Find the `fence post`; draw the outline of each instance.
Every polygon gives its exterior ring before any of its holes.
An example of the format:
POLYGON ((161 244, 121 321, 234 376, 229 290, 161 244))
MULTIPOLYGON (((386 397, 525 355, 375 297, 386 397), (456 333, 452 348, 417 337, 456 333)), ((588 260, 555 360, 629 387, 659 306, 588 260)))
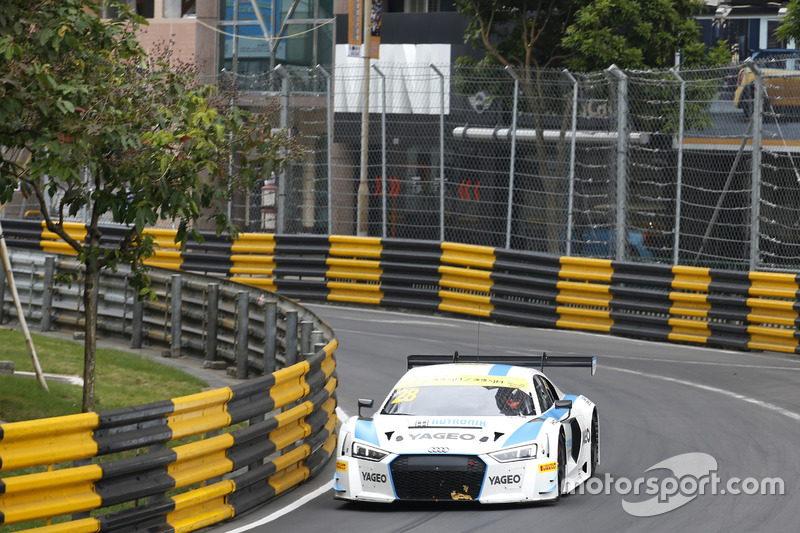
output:
POLYGON ((328 216, 327 225, 328 229, 327 233, 332 235, 332 214, 333 210, 332 201, 332 148, 333 137, 332 124, 332 113, 333 111, 331 99, 331 75, 320 65, 315 66, 326 77, 326 131, 327 137, 326 141, 327 147, 327 208, 328 216))
POLYGON ((268 301, 265 305, 265 335, 264 358, 264 374, 272 374, 276 369, 276 352, 277 330, 277 313, 278 305, 276 301, 268 301))
MULTIPOLYGON (((286 204, 287 172, 284 166, 279 177, 278 184, 276 210, 276 233, 285 233, 286 204)), ((280 126, 284 131, 288 131, 289 125, 289 117, 290 81, 288 73, 283 65, 278 65, 274 70, 282 77, 281 90, 281 97, 280 126)))
POLYGON ((515 177, 515 165, 516 143, 519 85, 519 79, 516 73, 510 67, 506 66, 505 70, 514 80, 513 108, 512 115, 509 178, 507 201, 506 226, 506 238, 505 247, 509 250, 511 247, 512 220, 513 208, 513 197, 515 177))
POLYGON ((439 196, 440 204, 439 208, 440 214, 440 241, 445 241, 444 216, 445 207, 444 204, 445 192, 444 188, 445 180, 444 155, 444 124, 445 102, 445 82, 444 75, 434 64, 430 64, 430 66, 440 78, 440 125, 439 140, 440 144, 439 148, 440 154, 440 175, 439 196))
POLYGON ((567 222, 566 247, 565 254, 569 257, 572 253, 573 228, 574 224, 574 201, 575 179, 576 155, 577 131, 578 98, 579 86, 577 79, 565 68, 563 72, 573 84, 572 113, 571 129, 572 133, 572 137, 570 145, 570 163, 569 172, 567 222))
POLYGON ((386 153, 387 149, 386 140, 386 87, 385 74, 375 65, 371 66, 381 78, 381 86, 382 108, 381 118, 382 132, 382 165, 381 188, 382 214, 382 237, 387 238, 387 222, 386 183, 386 175, 387 171, 386 162, 386 153))
POLYGON ((236 378, 245 380, 248 376, 248 339, 249 317, 249 293, 246 291, 238 291, 236 298, 237 319, 235 324, 236 330, 235 334, 236 342, 236 378))
POLYGON ((171 276, 171 342, 170 344, 171 348, 168 357, 180 357, 182 326, 181 322, 182 292, 182 280, 180 274, 175 274, 171 276))
POLYGON ((762 149, 762 126, 765 86, 761 70, 750 59, 745 63, 755 72, 755 91, 752 115, 752 162, 751 195, 750 234, 749 267, 751 271, 756 270, 758 264, 760 225, 760 196, 762 149))
POLYGON ((669 70, 680 83, 679 129, 678 134, 678 151, 676 187, 676 198, 673 252, 673 265, 678 265, 679 261, 680 229, 682 193, 682 168, 684 145, 685 96, 686 82, 680 76, 676 69, 673 68, 669 70))
POLYGON ((205 358, 206 362, 210 364, 216 360, 217 356, 217 343, 218 327, 219 305, 219 283, 212 283, 207 286, 206 307, 206 351, 205 358))
POLYGON ((42 315, 40 327, 42 332, 48 332, 51 328, 52 304, 54 284, 55 260, 55 256, 47 256, 45 259, 45 266, 43 283, 42 304, 42 315))
POLYGON ((616 65, 612 65, 605 72, 618 81, 617 98, 617 146, 616 169, 616 217, 615 240, 615 259, 622 261, 626 260, 627 253, 626 249, 627 239, 626 214, 627 208, 627 146, 628 142, 627 133, 628 110, 627 105, 627 83, 628 79, 624 72, 616 65))
POLYGON ((297 353, 298 313, 296 310, 286 311, 285 336, 285 366, 288 367, 297 363, 297 353))
POLYGON ((131 348, 135 349, 139 349, 142 347, 143 333, 143 325, 144 303, 136 290, 133 303, 132 317, 131 348))

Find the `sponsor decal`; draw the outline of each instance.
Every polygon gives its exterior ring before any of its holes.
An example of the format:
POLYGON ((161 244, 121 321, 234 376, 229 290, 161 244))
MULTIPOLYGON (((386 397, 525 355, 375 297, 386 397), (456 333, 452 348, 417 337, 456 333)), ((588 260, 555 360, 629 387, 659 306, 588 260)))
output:
POLYGON ((369 472, 362 472, 362 477, 364 481, 369 481, 375 483, 387 483, 387 477, 385 474, 369 472))
POLYGON ((441 432, 437 433, 431 433, 409 434, 409 436, 413 441, 422 440, 459 440, 470 441, 476 439, 475 435, 467 433, 449 432, 441 432))
POLYGON ((519 484, 521 481, 521 476, 517 474, 512 475, 490 476, 488 478, 491 485, 502 485, 519 484))
POLYGON ((529 384, 527 380, 523 378, 504 376, 476 375, 458 375, 456 376, 442 376, 412 377, 402 380, 397 384, 397 389, 401 389, 425 386, 470 386, 493 387, 503 387, 516 388, 526 390, 530 390, 529 384))
POLYGON ((435 426, 450 427, 485 427, 487 423, 486 420, 467 418, 435 418, 437 419, 419 420, 414 423, 415 427, 431 427, 435 426))
POLYGON ((539 467, 539 471, 542 472, 547 472, 556 471, 557 469, 557 464, 556 462, 552 462, 550 463, 545 463, 540 465, 539 467))
POLYGON ((347 470, 347 464, 346 462, 338 461, 336 463, 336 469, 340 471, 346 472, 347 470))

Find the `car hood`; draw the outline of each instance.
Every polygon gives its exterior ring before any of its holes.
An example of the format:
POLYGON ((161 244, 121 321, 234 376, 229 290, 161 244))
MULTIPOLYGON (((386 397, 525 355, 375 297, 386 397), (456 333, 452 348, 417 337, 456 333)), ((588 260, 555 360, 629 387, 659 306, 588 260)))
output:
POLYGON ((502 416, 480 417, 425 417, 398 415, 377 415, 371 420, 359 419, 355 422, 354 437, 393 453, 413 454, 418 453, 431 453, 431 448, 447 448, 446 453, 466 453, 475 454, 486 453, 507 447, 524 444, 536 440, 545 424, 553 423, 553 419, 545 419, 530 417, 508 417, 502 416))

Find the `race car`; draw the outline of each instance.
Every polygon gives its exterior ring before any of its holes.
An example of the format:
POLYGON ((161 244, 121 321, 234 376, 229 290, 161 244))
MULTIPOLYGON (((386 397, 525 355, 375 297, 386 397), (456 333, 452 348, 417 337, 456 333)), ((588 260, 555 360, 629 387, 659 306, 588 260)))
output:
POLYGON ((599 460, 599 421, 597 406, 583 395, 566 395, 542 373, 546 366, 590 367, 594 375, 597 361, 593 356, 459 356, 457 352, 453 355, 408 355, 408 371, 397 383, 372 418, 361 412, 374 406, 371 399, 358 399, 359 412, 345 421, 340 431, 334 480, 334 497, 341 500, 379 502, 408 501, 476 501, 482 503, 557 501, 593 475, 599 460))

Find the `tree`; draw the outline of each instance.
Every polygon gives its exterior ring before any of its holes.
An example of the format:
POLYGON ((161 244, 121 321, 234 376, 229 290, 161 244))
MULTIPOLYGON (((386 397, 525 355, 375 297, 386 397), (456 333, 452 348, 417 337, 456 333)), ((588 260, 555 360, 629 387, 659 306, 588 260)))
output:
POLYGON ((693 17, 699 13, 704 3, 692 0, 593 0, 579 10, 575 19, 562 37, 561 44, 572 52, 566 63, 571 69, 583 71, 600 70, 606 68, 612 63, 623 69, 646 69, 673 66, 675 52, 681 51, 682 66, 687 67, 703 64, 705 55, 705 47, 699 38, 699 29, 693 17))
POLYGON ((784 41, 788 41, 793 39, 796 41, 800 41, 800 0, 790 0, 786 6, 786 14, 782 19, 776 31, 777 37, 784 41))
POLYGON ((177 222, 177 241, 184 245, 189 237, 203 241, 195 223, 206 216, 215 221, 219 232, 237 233, 226 213, 226 201, 234 190, 251 190, 256 181, 282 163, 287 137, 273 133, 266 113, 248 112, 231 104, 231 95, 221 95, 214 87, 198 83, 190 69, 175 65, 167 55, 148 57, 137 41, 135 30, 146 21, 118 5, 120 15, 104 21, 97 14, 101 5, 83 0, 8 0, 0 15, 0 144, 8 149, 27 150, 31 157, 26 167, 6 160, 0 166, 0 202, 10 201, 16 187, 38 202, 46 227, 70 245, 84 266, 85 341, 83 411, 93 411, 97 308, 94 296, 100 271, 130 264, 140 297, 152 296, 144 262, 153 253, 154 241, 144 230, 162 220, 177 222), (89 214, 84 240, 72 239, 64 227, 69 218, 85 210, 89 214), (102 241, 101 217, 127 228, 123 238, 113 247, 102 241), (239 172, 230 176, 228 166, 234 158, 239 172))
MULTIPOLYGON (((680 50, 685 67, 706 62, 705 47, 699 39, 699 30, 692 16, 704 5, 696 0, 455 0, 456 7, 469 21, 464 40, 485 53, 481 59, 459 58, 458 65, 490 71, 492 66, 501 65, 513 70, 518 78, 521 97, 518 109, 532 121, 536 135, 529 159, 534 162, 544 195, 534 195, 534 199, 545 198, 548 252, 558 253, 559 232, 564 225, 556 216, 564 210, 557 205, 568 159, 566 151, 569 145, 564 134, 569 126, 572 99, 563 87, 571 86, 557 68, 583 72, 601 71, 614 64, 623 69, 642 69, 671 66, 675 52, 680 50), (560 129, 562 134, 554 146, 545 142, 544 129, 560 129)), ((594 83, 596 93, 591 98, 608 98, 602 91, 603 83, 594 83)), ((661 125, 675 123, 665 119, 661 125)), ((677 114, 673 105, 670 112, 677 114)), ((666 72, 665 77, 675 80, 666 72)))
POLYGON ((520 69, 568 68, 584 72, 604 69, 614 63, 621 68, 640 69, 671 66, 675 51, 683 50, 683 64, 691 65, 703 63, 704 49, 694 17, 704 5, 700 0, 455 0, 456 7, 469 21, 464 40, 485 51, 484 63, 493 63, 520 69))

